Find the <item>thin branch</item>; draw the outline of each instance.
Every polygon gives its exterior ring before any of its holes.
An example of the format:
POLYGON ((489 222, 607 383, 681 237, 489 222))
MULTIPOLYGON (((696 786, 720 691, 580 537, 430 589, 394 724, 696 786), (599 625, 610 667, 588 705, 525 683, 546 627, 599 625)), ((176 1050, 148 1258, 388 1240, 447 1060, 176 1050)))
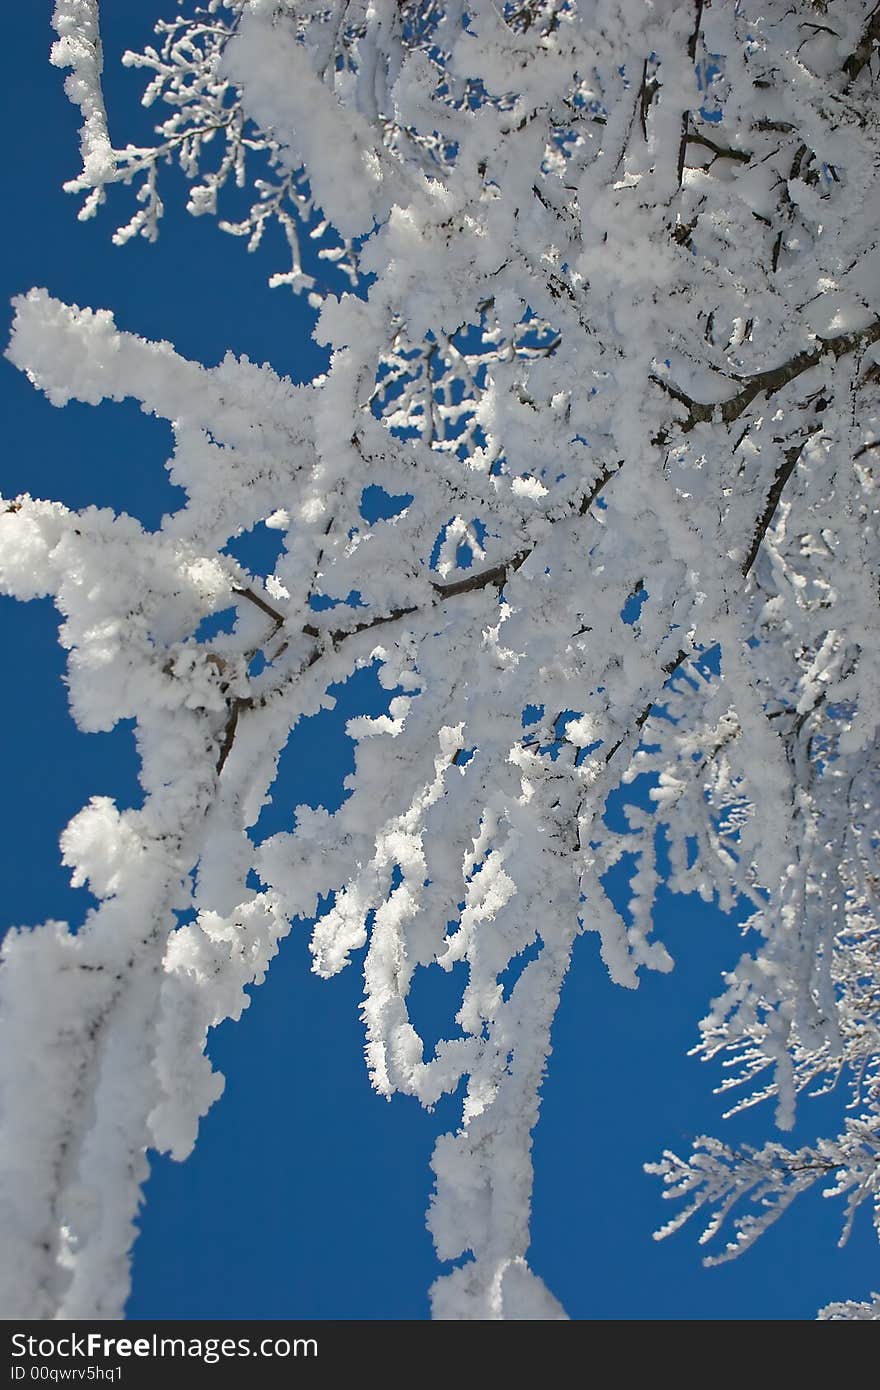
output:
POLYGON ((583 516, 587 514, 606 486, 623 466, 623 460, 620 460, 615 468, 605 470, 600 476, 590 491, 584 497, 579 508, 579 515, 583 516))
MULTIPOLYGON (((641 731, 659 700, 659 694, 648 703, 636 717, 633 724, 612 746, 605 755, 604 761, 607 766, 620 748, 636 728, 641 731)), ((667 679, 672 676, 689 656, 689 652, 683 649, 678 652, 675 658, 663 665, 662 669, 667 679)))
POLYGON ((870 61, 874 48, 880 41, 880 3, 878 3, 872 12, 857 48, 849 56, 843 64, 843 70, 851 82, 855 80, 863 69, 870 61))
POLYGON ((640 99, 639 106, 639 117, 643 138, 647 143, 647 120, 650 107, 659 89, 659 85, 655 79, 648 79, 648 59, 644 59, 643 64, 639 95, 640 99))
POLYGON ((244 588, 233 585, 233 592, 247 599, 271 618, 278 627, 282 626, 285 620, 284 616, 250 588, 244 588))
MULTIPOLYGON (((321 630, 310 624, 303 625, 302 631, 306 635, 316 639, 329 636, 331 643, 335 645, 351 637, 379 626, 396 621, 401 618, 420 611, 420 605, 415 605, 393 609, 387 613, 359 623, 350 628, 333 631, 321 630)), ((320 650, 316 655, 320 655, 320 650)))
POLYGON ((216 767, 216 776, 220 775, 232 749, 236 734, 239 717, 243 710, 253 707, 253 700, 248 697, 235 697, 230 704, 229 713, 224 729, 216 767))
MULTIPOLYGON (((533 545, 519 551, 507 561, 459 580, 447 583, 432 581, 431 586, 436 596, 431 603, 399 607, 345 629, 323 630, 310 623, 303 624, 301 632, 317 643, 300 670, 307 670, 317 663, 327 649, 327 644, 334 648, 352 637, 417 613, 428 611, 451 598, 490 587, 503 588, 509 575, 517 571, 534 550, 533 545)), ((233 700, 225 727, 216 770, 220 774, 233 746, 240 714, 246 709, 264 705, 268 696, 263 694, 258 700, 248 697, 233 700)), ((620 469, 622 462, 616 468, 605 470, 582 500, 577 515, 584 516, 610 480, 620 469)), ((234 591, 247 598, 275 620, 275 627, 268 640, 275 635, 284 622, 284 617, 251 590, 236 587, 234 591)), ((685 658, 683 652, 675 665, 685 658)))
POLYGON ((432 587, 442 600, 464 593, 476 591, 488 586, 503 587, 509 574, 518 570, 532 552, 534 547, 528 547, 518 552, 509 560, 486 571, 471 575, 461 580, 445 583, 432 582, 432 587))
POLYGON ((868 451, 880 448, 880 439, 876 439, 865 443, 857 450, 853 457, 855 461, 862 457, 868 451))
POLYGON ((880 318, 864 329, 838 335, 834 338, 820 339, 816 347, 802 351, 779 366, 740 379, 743 388, 727 401, 716 403, 702 403, 694 400, 678 387, 660 377, 652 375, 649 380, 688 408, 688 416, 681 424, 682 433, 688 433, 699 423, 713 422, 719 418, 728 425, 738 419, 757 396, 763 394, 771 396, 795 379, 819 364, 830 353, 836 359, 880 341, 880 318))
POLYGON ((720 158, 724 158, 739 162, 748 163, 752 157, 751 152, 739 150, 729 146, 722 146, 703 134, 692 130, 687 137, 687 143, 694 144, 707 148, 720 158))
POLYGON ((741 572, 744 578, 749 574, 755 562, 763 540, 773 520, 784 489, 796 466, 804 446, 803 441, 785 450, 782 463, 778 467, 768 494, 764 510, 757 522, 750 546, 741 568, 741 572))
MULTIPOLYGON (((689 136, 690 118, 690 110, 685 110, 682 114, 681 132, 678 156, 677 185, 680 190, 682 184, 686 157, 686 150, 689 136)), ((697 49, 703 14, 704 0, 695 0, 695 8, 696 12, 695 25, 688 42, 687 50, 691 63, 695 63, 697 49)))

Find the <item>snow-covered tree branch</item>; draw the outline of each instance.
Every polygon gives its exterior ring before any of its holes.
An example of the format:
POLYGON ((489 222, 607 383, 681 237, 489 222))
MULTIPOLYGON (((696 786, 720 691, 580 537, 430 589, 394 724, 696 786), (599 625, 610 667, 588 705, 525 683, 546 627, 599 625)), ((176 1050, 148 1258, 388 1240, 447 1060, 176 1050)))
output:
MULTIPOLYGON (((313 969, 328 977, 364 953, 366 1054, 374 1088, 431 1104, 463 1087, 462 1126, 437 1142, 429 1223, 440 1259, 460 1262, 432 1290, 438 1318, 564 1317, 561 1307, 528 1263, 532 1139, 555 1011, 576 936, 590 931, 619 985, 674 964, 651 928, 658 884, 751 912, 749 946, 702 1026, 703 1053, 723 1057, 789 1128, 800 1092, 844 1076, 854 1097, 844 1132, 811 1148, 738 1151, 711 1139, 656 1166, 673 1193, 712 1210, 712 1234, 739 1198, 754 1202, 726 1253, 739 1253, 809 1184, 828 1179, 853 1211, 879 1191, 877 849, 880 294, 877 5, 598 0, 400 4, 385 0, 215 0, 161 26, 158 46, 126 60, 150 73, 146 99, 167 107, 154 147, 112 147, 103 98, 97 0, 56 0, 54 59, 82 116, 82 172, 69 184, 92 216, 115 183, 135 185, 139 207, 115 239, 158 233, 163 161, 177 159, 192 184, 189 211, 220 216, 230 182, 253 191, 248 216, 220 225, 254 245, 277 219, 292 257, 272 283, 308 293, 330 370, 305 387, 231 356, 211 370, 37 288, 19 299, 8 357, 54 405, 131 397, 174 426, 170 475, 187 500, 152 533, 130 517, 23 497, 0 502, 0 587, 21 600, 51 594, 62 616, 73 714, 84 731, 135 720, 145 802, 134 812, 95 797, 64 831, 63 860, 100 902, 78 933, 58 921, 7 935, 0 974, 3 1122, 11 1158, 0 1193, 7 1245, 6 1316, 119 1317, 148 1149, 186 1156, 223 1083, 204 1055, 208 1030, 242 1011, 294 921, 314 918, 313 969), (257 843, 253 830, 291 731, 334 700, 329 689, 370 665, 390 698, 387 715, 349 720, 357 767, 340 810, 291 806, 289 831, 257 843), (450 969, 468 967, 459 1010, 432 1054, 414 1028, 407 1001, 416 971, 450 969), (252 575, 227 552, 229 539, 262 523, 284 536, 273 574, 252 575), (632 858, 629 898, 616 901, 607 874, 632 858), (324 278, 303 270, 302 237, 319 242, 324 278), (202 636, 208 617, 234 610, 232 632, 202 636), (384 516, 370 521, 365 488, 384 491, 384 516), (606 813, 623 796, 626 824, 606 813)), ((828 1317, 877 1317, 876 1302, 831 1307, 828 1317)))

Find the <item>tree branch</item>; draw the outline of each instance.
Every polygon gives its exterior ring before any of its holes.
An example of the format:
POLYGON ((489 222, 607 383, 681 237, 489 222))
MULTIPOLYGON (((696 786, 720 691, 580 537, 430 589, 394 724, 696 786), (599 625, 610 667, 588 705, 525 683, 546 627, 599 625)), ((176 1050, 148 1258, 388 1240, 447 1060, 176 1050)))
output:
POLYGON ((230 704, 228 717, 224 729, 216 767, 216 776, 220 775, 232 749, 241 712, 246 709, 253 707, 253 700, 249 697, 235 697, 230 704))
POLYGON ((280 627, 285 621, 284 616, 250 588, 243 588, 233 585, 233 592, 247 599, 275 621, 276 627, 280 627))
POLYGON ((783 461, 778 468, 770 488, 764 510, 758 520, 747 555, 741 568, 742 577, 747 576, 755 563, 761 544, 772 522, 780 501, 784 489, 797 464, 803 449, 805 440, 784 450, 783 461))
MULTIPOLYGON (((477 592, 488 587, 502 588, 509 575, 517 571, 534 550, 534 545, 519 550, 510 559, 488 569, 448 583, 432 581, 431 585, 436 597, 431 603, 398 607, 388 612, 363 621, 349 628, 331 630, 321 629, 310 623, 303 624, 301 632, 317 643, 301 669, 306 670, 316 664, 326 649, 327 640, 333 648, 359 634, 399 620, 410 615, 428 610, 447 600, 465 593, 477 592)), ((264 704, 266 696, 257 701, 250 697, 236 697, 230 705, 228 718, 224 730, 216 770, 220 775, 232 748, 241 712, 258 704, 264 704)), ((623 466, 620 462, 614 469, 605 469, 581 502, 576 515, 584 516, 609 482, 623 466)), ((275 625, 269 641, 284 623, 284 617, 252 590, 234 586, 234 591, 252 602, 274 620, 275 625)), ((648 710, 641 719, 642 724, 648 716, 648 710)))
POLYGON ((861 348, 870 346, 880 340, 880 318, 864 329, 841 334, 829 339, 820 339, 816 347, 802 351, 779 366, 744 378, 738 378, 742 384, 741 390, 725 401, 717 403, 702 403, 694 400, 678 387, 658 376, 652 375, 649 380, 688 408, 688 416, 681 424, 682 433, 688 433, 699 423, 714 422, 719 416, 723 422, 729 424, 739 418, 754 399, 760 394, 773 395, 793 380, 819 364, 829 352, 837 359, 861 348))
MULTIPOLYGON (((677 183, 679 190, 682 184, 686 157, 686 151, 689 135, 690 111, 686 109, 682 114, 681 132, 678 156, 677 177, 677 183)), ((703 15, 704 0, 695 0, 695 25, 688 42, 687 51, 691 62, 695 64, 697 48, 703 15)))
POLYGON ((724 158, 739 162, 748 163, 752 157, 751 152, 738 150, 728 146, 722 146, 700 132, 690 131, 687 136, 687 143, 694 144, 707 148, 720 158, 724 158))
POLYGON ((535 547, 528 547, 516 553, 511 559, 488 570, 468 576, 464 579, 447 583, 432 582, 432 587, 442 600, 464 593, 472 592, 488 586, 502 588, 509 574, 518 570, 532 552, 535 547))
POLYGON ((855 80, 870 60, 875 44, 880 43, 880 4, 878 2, 871 14, 858 46, 843 64, 843 70, 851 82, 855 80))
MULTIPOLYGON (((394 621, 419 611, 421 606, 414 605, 395 609, 387 613, 359 623, 350 628, 333 631, 321 630, 310 624, 303 625, 302 632, 308 636, 318 639, 324 636, 329 636, 331 643, 335 645, 357 634, 394 621)), ((320 654, 319 649, 308 664, 312 665, 320 654)))
MULTIPOLYGON (((633 724, 612 746, 605 755, 604 761, 607 766, 617 752, 634 730, 641 731, 659 700, 659 694, 648 703, 636 717, 633 724)), ((689 652, 683 649, 678 652, 675 658, 663 665, 662 669, 667 679, 674 674, 688 657, 689 652)))
POLYGON ((867 452, 874 449, 880 448, 880 439, 866 442, 857 450, 853 457, 855 461, 862 457, 867 452))

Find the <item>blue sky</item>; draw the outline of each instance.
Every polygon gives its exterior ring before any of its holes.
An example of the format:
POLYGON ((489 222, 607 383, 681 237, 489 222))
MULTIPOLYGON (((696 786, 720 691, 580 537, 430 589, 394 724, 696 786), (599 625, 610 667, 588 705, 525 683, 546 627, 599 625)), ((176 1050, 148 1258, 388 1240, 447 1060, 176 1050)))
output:
MULTIPOLYGON (((242 1022, 223 1026, 212 1039, 211 1056, 227 1077, 227 1092, 204 1121, 195 1155, 182 1165, 155 1158, 135 1253, 129 1317, 422 1319, 428 1315, 427 1289, 438 1270, 424 1222, 433 1138, 456 1123, 456 1103, 447 1098, 431 1116, 406 1097, 382 1101, 368 1087, 358 1013, 362 983, 357 963, 328 983, 309 973, 308 925, 297 923, 242 1022)), ((671 1213, 641 1166, 667 1146, 686 1152, 690 1138, 704 1131, 757 1142, 772 1132, 769 1110, 724 1124, 715 1071, 685 1056, 722 970, 740 954, 736 925, 701 903, 665 897, 658 930, 679 963, 671 976, 648 976, 635 996, 609 983, 592 934, 580 939, 553 1036, 554 1049, 536 1138, 533 1265, 576 1319, 808 1318, 827 1300, 866 1296, 878 1282, 876 1241, 863 1208, 848 1249, 839 1253, 840 1204, 809 1195, 741 1261, 704 1271, 693 1230, 658 1245, 650 1232, 671 1213)), ((63 95, 62 74, 48 66, 51 0, 31 0, 6 16, 4 219, 1 228, 3 302, 37 284, 69 302, 112 309, 121 328, 172 341, 183 354, 214 364, 228 348, 305 380, 324 364, 299 300, 265 284, 285 254, 272 238, 252 257, 210 219, 185 215, 183 179, 170 168, 163 179, 167 213, 159 243, 113 248, 110 233, 131 214, 131 194, 120 190, 96 219, 83 224, 60 184, 78 170, 76 114, 63 95)), ((0 598, 0 634, 6 659, 0 737, 6 779, 0 928, 56 917, 80 923, 91 901, 85 890, 71 890, 56 847, 61 828, 92 794, 113 795, 122 806, 138 804, 137 770, 130 727, 91 737, 78 734, 67 712, 56 616, 48 601, 23 605, 0 598)), ((178 498, 164 471, 170 430, 131 404, 54 409, 5 361, 0 367, 5 444, 0 474, 3 495, 25 490, 77 506, 100 502, 155 525, 178 498)), ((379 694, 365 676, 334 712, 312 722, 283 763, 274 801, 281 814, 304 796, 336 805, 352 749, 343 731, 346 714, 375 711, 379 694)), ((133 7, 108 4, 104 32, 111 124, 117 143, 143 136, 139 76, 117 66, 120 51, 147 42, 152 19, 167 12, 154 0, 133 7)), ((448 981, 415 996, 416 1024, 439 1028, 448 981)), ((806 1143, 835 1110, 835 1100, 808 1103, 796 1138, 806 1143)))

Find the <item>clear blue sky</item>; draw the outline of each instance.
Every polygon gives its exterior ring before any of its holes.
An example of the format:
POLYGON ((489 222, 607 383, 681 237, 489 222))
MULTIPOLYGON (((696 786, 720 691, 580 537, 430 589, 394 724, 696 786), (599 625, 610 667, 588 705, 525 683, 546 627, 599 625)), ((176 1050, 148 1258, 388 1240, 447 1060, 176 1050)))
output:
MULTIPOLYGON (((204 1121, 195 1155, 182 1165, 155 1157, 135 1257, 129 1316, 143 1318, 297 1318, 422 1319, 428 1315, 427 1289, 438 1270, 424 1222, 433 1138, 456 1123, 456 1103, 448 1099, 430 1116, 406 1097, 387 1103, 370 1092, 363 1060, 358 964, 328 983, 309 974, 308 925, 297 923, 242 1022, 219 1029, 210 1046, 228 1091, 204 1121)), ((719 1074, 685 1056, 722 970, 740 952, 736 926, 700 903, 666 897, 659 932, 679 962, 672 976, 649 976, 636 996, 609 983, 592 934, 580 939, 559 1015, 537 1139, 532 1263, 575 1319, 808 1318, 830 1299, 863 1298, 878 1282, 877 1244, 863 1207, 848 1249, 837 1252, 840 1204, 808 1195, 744 1258, 720 1269, 703 1270, 693 1229, 658 1245, 650 1233, 671 1211, 640 1166, 667 1145, 683 1153, 701 1131, 760 1141, 772 1128, 768 1110, 725 1124, 712 1087, 719 1074)), ((5 20, 7 55, 1 302, 37 284, 71 303, 113 309, 119 325, 213 365, 228 348, 304 380, 323 364, 298 300, 265 284, 285 254, 274 239, 252 257, 210 219, 185 215, 183 181, 172 169, 165 173, 166 216, 160 243, 113 248, 110 233, 132 213, 131 195, 121 191, 95 220, 80 224, 60 184, 78 170, 76 114, 63 95, 62 74, 48 66, 51 0, 33 0, 10 8, 5 20)), ((64 823, 94 794, 112 794, 122 806, 138 804, 137 772, 130 728, 88 738, 77 733, 67 712, 56 616, 48 601, 22 605, 0 598, 0 635, 5 661, 0 739, 6 783, 0 928, 55 917, 81 923, 90 896, 70 889, 56 846, 64 823)), ((103 503, 153 524, 176 502, 162 465, 169 451, 168 427, 142 415, 134 404, 53 408, 5 361, 0 370, 5 443, 0 478, 4 496, 25 490, 76 506, 103 503)), ((335 806, 352 748, 342 729, 351 701, 312 722, 282 766, 269 833, 285 824, 284 809, 307 796, 335 806)), ((133 6, 107 3, 104 33, 111 125, 117 144, 141 138, 145 117, 137 106, 142 78, 117 66, 120 51, 146 42, 153 17, 174 13, 152 0, 133 6)), ((416 1021, 430 1034, 447 1002, 438 991, 415 996, 416 1021)), ((833 1109, 834 1101, 808 1104, 796 1138, 807 1142, 833 1109)), ((376 700, 362 679, 359 697, 376 700)))

